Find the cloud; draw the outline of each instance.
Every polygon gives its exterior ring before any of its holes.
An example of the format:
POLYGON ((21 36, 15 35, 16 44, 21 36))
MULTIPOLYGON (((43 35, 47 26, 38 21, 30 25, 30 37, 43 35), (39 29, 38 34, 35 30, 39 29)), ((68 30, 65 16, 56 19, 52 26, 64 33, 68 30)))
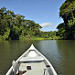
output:
POLYGON ((40 24, 41 28, 42 26, 41 31, 55 31, 57 26, 51 23, 44 23, 40 24))
POLYGON ((39 25, 43 26, 41 27, 56 27, 51 23, 43 23, 39 25))

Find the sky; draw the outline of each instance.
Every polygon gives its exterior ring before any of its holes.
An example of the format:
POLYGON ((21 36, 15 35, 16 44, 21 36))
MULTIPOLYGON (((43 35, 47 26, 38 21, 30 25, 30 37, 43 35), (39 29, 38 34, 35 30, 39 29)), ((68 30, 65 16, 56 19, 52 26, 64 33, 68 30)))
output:
POLYGON ((0 8, 5 7, 7 8, 7 10, 15 11, 13 12, 16 14, 24 15, 25 17, 25 19, 36 21, 34 22, 37 23, 42 26, 42 29, 40 30, 45 31, 53 31, 58 30, 56 28, 59 24, 63 22, 62 18, 59 17, 59 9, 63 2, 64 4, 65 0, 0 0, 0 8))

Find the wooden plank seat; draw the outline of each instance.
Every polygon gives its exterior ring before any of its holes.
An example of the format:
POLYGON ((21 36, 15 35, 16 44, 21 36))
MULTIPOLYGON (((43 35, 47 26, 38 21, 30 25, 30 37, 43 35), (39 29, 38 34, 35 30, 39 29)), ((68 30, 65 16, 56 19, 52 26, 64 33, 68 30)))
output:
POLYGON ((20 60, 20 62, 32 62, 32 61, 34 62, 37 61, 35 62, 42 61, 45 59, 43 57, 39 56, 37 57, 22 57, 20 60))

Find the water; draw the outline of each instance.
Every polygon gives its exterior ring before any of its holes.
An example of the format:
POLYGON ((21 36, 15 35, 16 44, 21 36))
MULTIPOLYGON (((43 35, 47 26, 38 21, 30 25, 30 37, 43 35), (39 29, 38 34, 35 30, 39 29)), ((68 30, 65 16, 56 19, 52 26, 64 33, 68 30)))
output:
POLYGON ((38 50, 44 55, 47 57, 47 58, 52 64, 58 74, 59 75, 75 75, 75 41, 73 40, 45 40, 43 41, 8 41, 0 42, 0 75, 5 75, 5 74, 12 64, 12 60, 16 60, 21 54, 29 48, 32 43, 33 43, 38 50))

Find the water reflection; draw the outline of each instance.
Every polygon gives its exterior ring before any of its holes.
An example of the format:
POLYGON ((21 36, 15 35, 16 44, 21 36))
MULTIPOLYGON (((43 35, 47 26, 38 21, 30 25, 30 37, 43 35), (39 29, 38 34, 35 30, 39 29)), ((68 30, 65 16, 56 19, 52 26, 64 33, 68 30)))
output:
POLYGON ((64 61, 63 57, 64 59, 62 51, 58 49, 58 45, 57 42, 59 41, 53 40, 47 40, 45 41, 40 41, 39 44, 39 48, 38 48, 43 55, 45 55, 52 64, 56 70, 58 74, 63 74, 64 70, 63 65, 63 59, 64 61), (62 67, 61 68, 61 66, 62 66, 62 67))
MULTIPOLYGON (((64 40, 60 41, 57 41, 58 50, 62 52, 63 56, 61 54, 61 56, 63 59, 61 67, 65 70, 61 73, 64 75, 75 75, 75 41, 71 40, 70 41, 68 40, 64 40)), ((62 71, 62 70, 61 69, 61 71, 62 71)))
POLYGON ((44 40, 42 41, 8 41, 0 42, 0 75, 5 75, 6 71, 8 70, 11 65, 12 60, 16 60, 23 52, 29 48, 32 43, 33 43, 36 48, 44 55, 45 55, 52 64, 57 72, 58 74, 59 75, 75 75, 75 41, 69 40, 71 41, 65 40, 56 40, 58 41, 54 40, 44 40))

